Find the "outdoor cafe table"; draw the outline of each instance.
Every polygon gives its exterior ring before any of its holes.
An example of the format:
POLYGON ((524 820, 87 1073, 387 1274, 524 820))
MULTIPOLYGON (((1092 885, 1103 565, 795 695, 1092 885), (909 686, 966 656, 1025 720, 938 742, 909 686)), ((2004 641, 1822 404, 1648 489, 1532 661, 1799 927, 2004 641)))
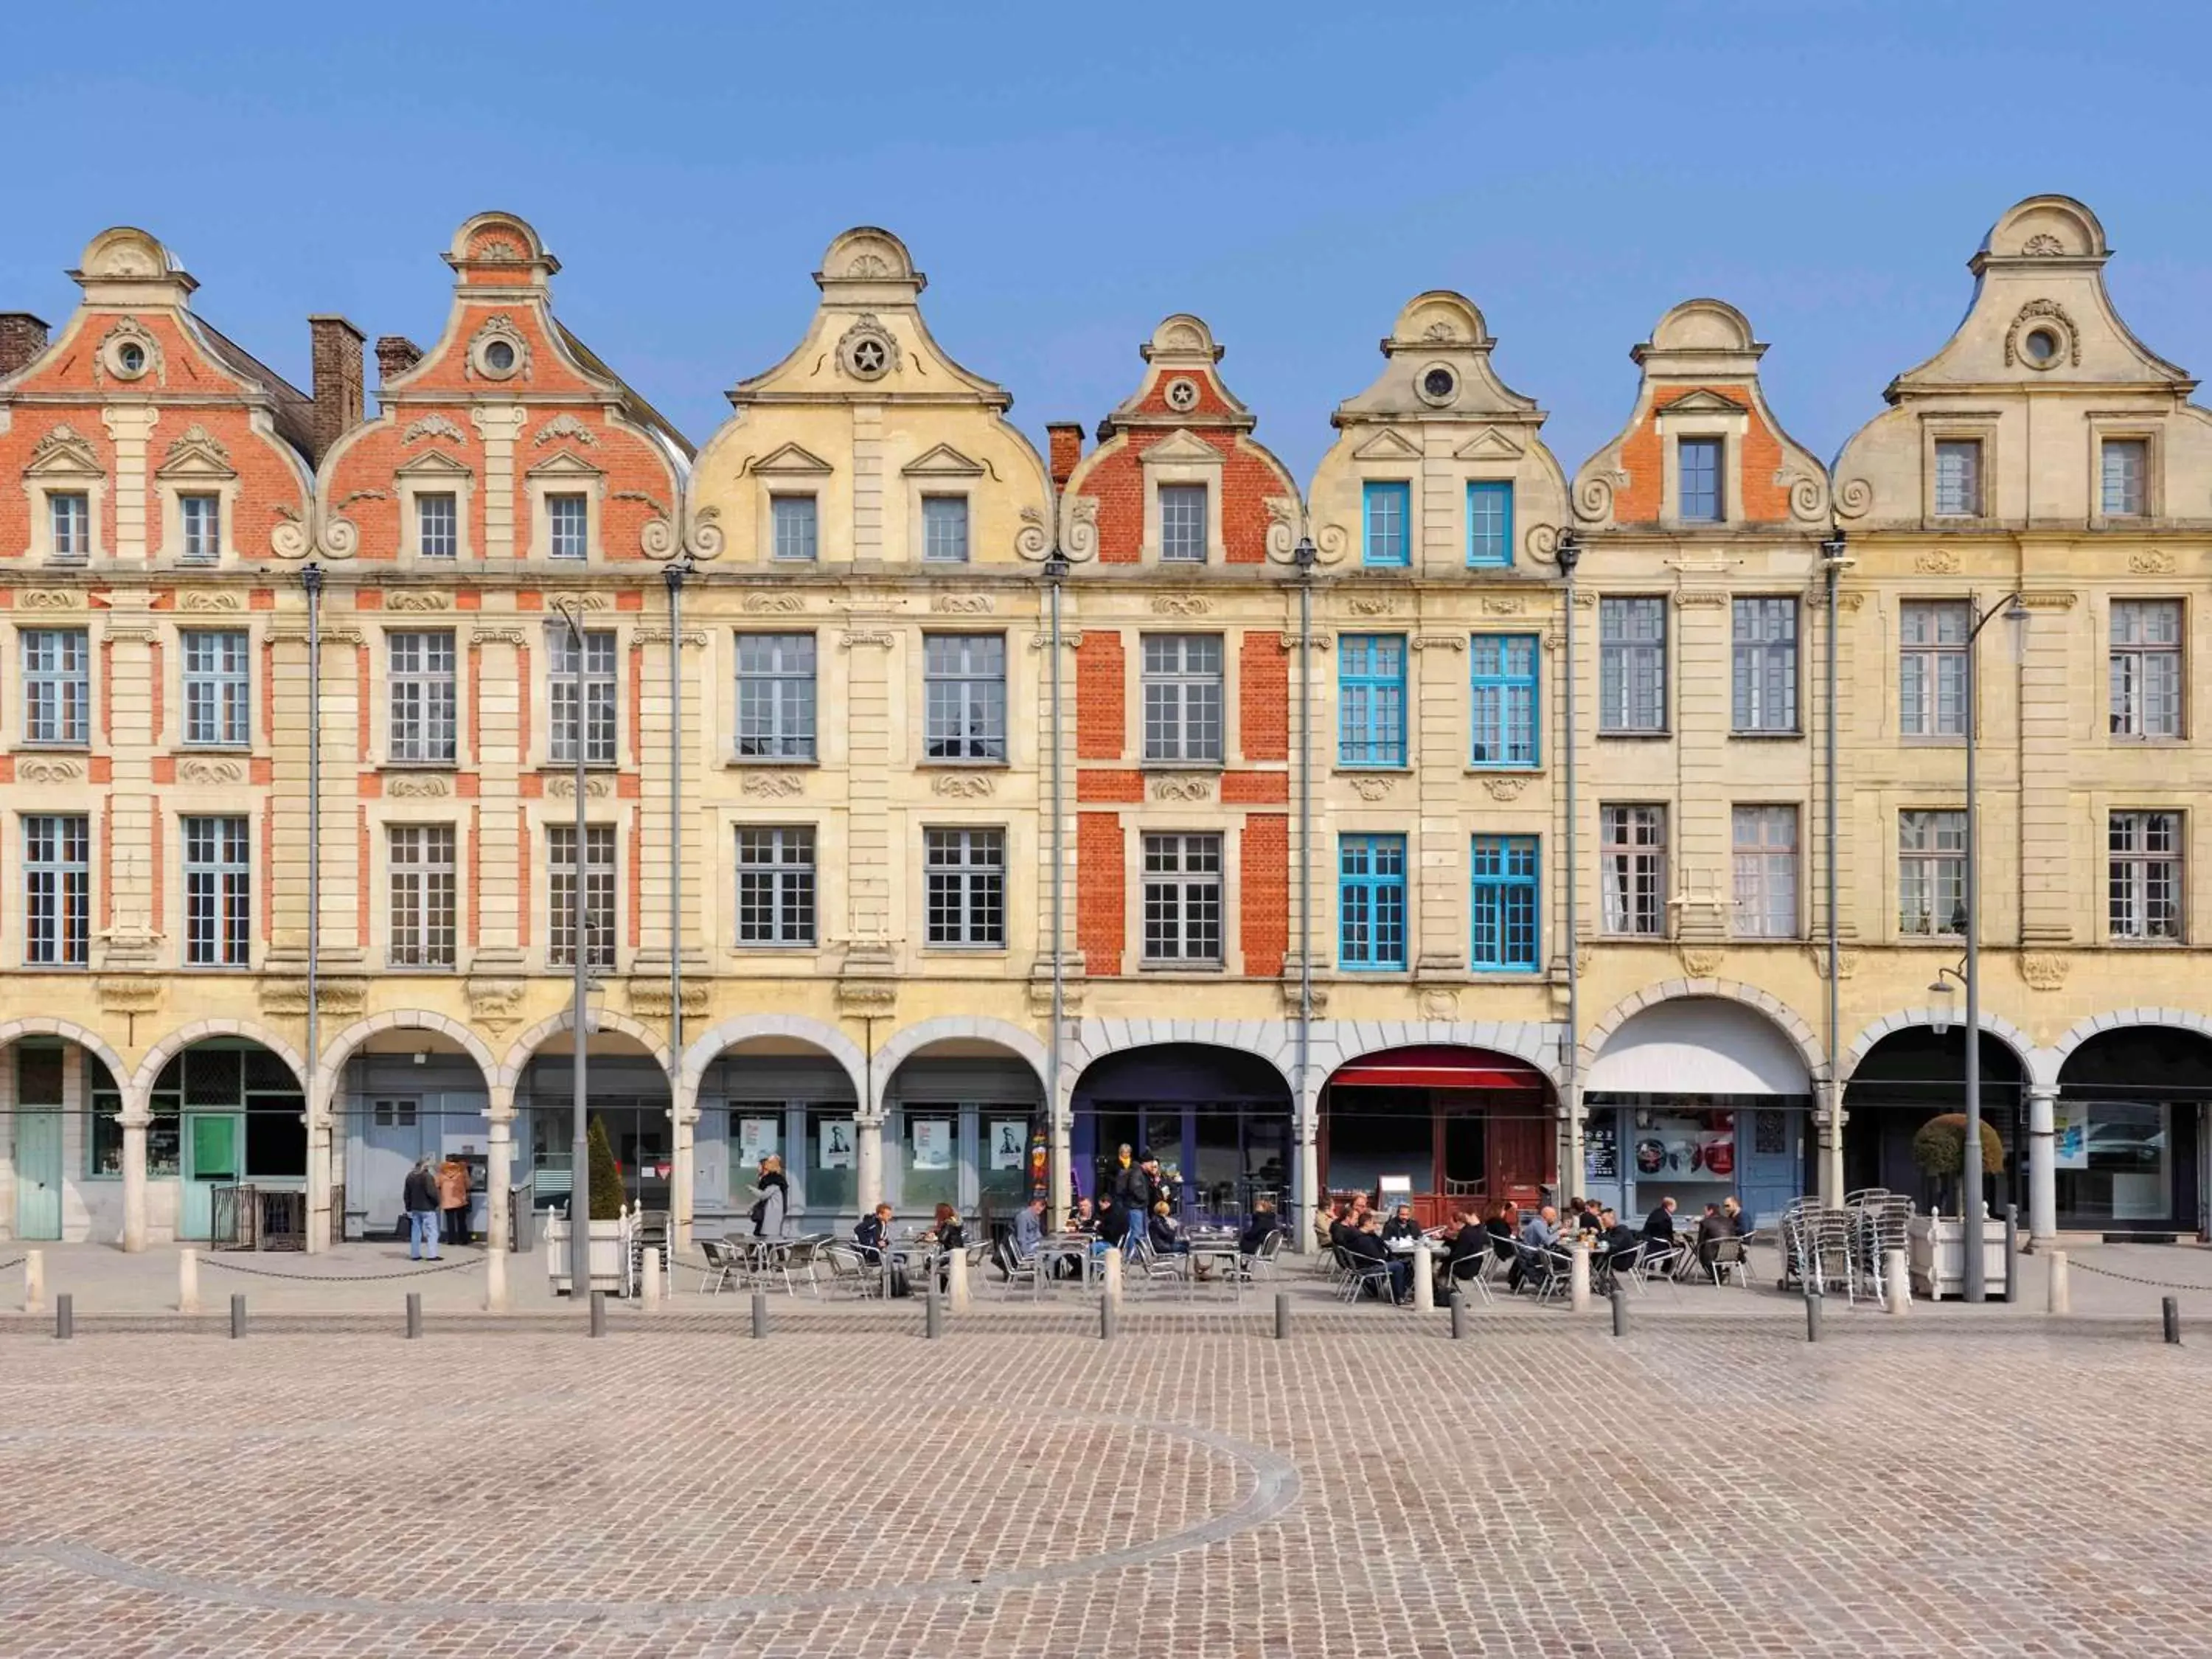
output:
POLYGON ((1188 1259, 1194 1266, 1203 1260, 1219 1263, 1233 1292, 1241 1297, 1243 1281, 1241 1272, 1242 1256, 1239 1237, 1235 1231, 1224 1229, 1194 1229, 1186 1233, 1188 1259))
POLYGON ((1054 1264, 1064 1261, 1073 1263, 1085 1283, 1103 1275, 1103 1257, 1093 1251, 1097 1242, 1092 1235, 1079 1232, 1048 1235, 1041 1241, 1036 1250, 1040 1289, 1056 1280, 1054 1264))

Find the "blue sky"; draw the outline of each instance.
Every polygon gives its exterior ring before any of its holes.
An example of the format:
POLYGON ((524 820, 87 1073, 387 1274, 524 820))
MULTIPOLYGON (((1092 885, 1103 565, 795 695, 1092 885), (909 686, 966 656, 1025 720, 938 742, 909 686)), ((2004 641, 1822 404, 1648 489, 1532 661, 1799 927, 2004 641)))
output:
POLYGON ((1505 379, 1553 412, 1547 436, 1571 469, 1616 430, 1634 389, 1627 351, 1670 303, 1701 293, 1738 303, 1768 342, 1767 391, 1784 425, 1824 457, 1877 408, 1884 383, 1942 342, 1967 301, 1966 258, 2002 208, 2039 190, 2078 194, 2100 213, 2118 254, 2109 271, 2118 307, 2154 350, 2199 372, 2212 367, 2212 185, 2196 159, 2212 7, 1950 3, 1840 4, 1826 0, 1244 6, 597 4, 130 5, 82 1, 12 16, 0 82, 17 158, 0 178, 0 304, 61 320, 76 293, 62 273, 103 226, 139 223, 181 252, 209 318, 288 374, 305 379, 308 312, 340 310, 368 332, 434 337, 448 293, 438 253, 467 214, 495 206, 530 217, 565 264, 556 294, 563 319, 697 441, 726 416, 725 388, 781 357, 809 313, 817 258, 839 228, 872 222, 901 233, 931 279, 927 314, 953 355, 1012 390, 1021 424, 1103 416, 1134 383, 1137 345, 1167 313, 1200 312, 1228 349, 1223 371, 1301 479, 1328 442, 1331 406, 1366 386, 1396 307, 1424 288, 1458 288, 1486 311, 1505 379))

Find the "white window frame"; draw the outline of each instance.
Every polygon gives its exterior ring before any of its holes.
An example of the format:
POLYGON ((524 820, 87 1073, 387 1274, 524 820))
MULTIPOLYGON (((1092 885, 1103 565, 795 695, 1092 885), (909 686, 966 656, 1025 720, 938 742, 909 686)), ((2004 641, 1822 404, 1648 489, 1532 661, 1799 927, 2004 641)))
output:
POLYGON ((2108 733, 2112 741, 2121 743, 2164 743, 2182 740, 2187 732, 2188 666, 2186 654, 2189 621, 2187 605, 2179 599, 2148 598, 2111 599, 2107 619, 2107 665, 2108 733), (2149 676, 2155 666, 2172 675, 2170 706, 2159 711, 2155 723, 2149 710, 2149 676), (2172 618, 2173 639, 2153 640, 2139 624, 2153 616, 2172 618))
POLYGON ((1225 964, 1228 945, 1228 905, 1225 837, 1218 832, 1147 831, 1139 838, 1139 957, 1146 967, 1218 969, 1225 964), (1161 953, 1155 946, 1171 941, 1174 953, 1161 953), (1190 948, 1206 945, 1210 922, 1212 951, 1190 948))
POLYGON ((225 549, 229 518, 222 492, 216 490, 199 489, 179 491, 176 498, 179 521, 179 532, 177 543, 179 562, 212 565, 220 562, 225 549), (202 520, 211 515, 214 520, 212 538, 206 535, 208 526, 202 520))
POLYGON ((812 825, 740 823, 734 827, 736 932, 734 947, 738 951, 809 949, 817 945, 820 926, 819 835, 812 825), (748 936, 748 899, 758 894, 765 904, 768 936, 748 936))
POLYGON ((1896 918, 1899 939, 1962 939, 1963 930, 1948 925, 1961 915, 1965 897, 1965 841, 1966 812, 1957 808, 1906 808, 1898 811, 1896 848, 1898 872, 1896 918), (1947 892, 1954 897, 1948 915, 1939 915, 1947 892), (1917 893, 1923 902, 1909 911, 1908 903, 1917 893))
POLYGON ((1140 557, 1146 562, 1188 568, 1223 564, 1226 560, 1224 521, 1223 484, 1226 469, 1222 453, 1188 432, 1181 430, 1148 448, 1139 459, 1144 479, 1145 521, 1140 557), (1163 520, 1160 492, 1163 486, 1203 485, 1206 489, 1206 540, 1204 561, 1164 560, 1163 555, 1163 520))
POLYGON ((1656 803, 1606 803, 1600 806, 1601 920, 1603 933, 1613 937, 1662 939, 1669 933, 1668 851, 1668 811, 1666 805, 1656 803))
POLYGON ((1142 764, 1148 767, 1193 766, 1218 768, 1227 751, 1227 651, 1224 635, 1210 633, 1162 633, 1140 635, 1139 715, 1142 764), (1212 647, 1214 662, 1212 669, 1190 667, 1192 646, 1202 643, 1212 647), (1211 744, 1206 729, 1210 702, 1211 744))
MULTIPOLYGON (((585 916, 586 967, 612 969, 617 963, 619 914, 617 852, 617 828, 612 823, 586 823, 585 850, 585 916)), ((574 945, 571 925, 576 826, 572 823, 549 823, 544 825, 547 902, 546 957, 548 967, 573 967, 574 945)))
POLYGON ((819 495, 814 491, 776 490, 770 492, 768 503, 769 532, 769 562, 788 566, 813 566, 821 563, 821 506, 819 495), (805 504, 809 509, 811 527, 811 547, 804 555, 784 552, 783 514, 780 509, 786 504, 805 504))
POLYGON ((1732 878, 1731 932, 1740 939, 1794 939, 1802 936, 1800 886, 1802 814, 1796 805, 1785 804, 1737 804, 1731 807, 1732 878), (1777 839, 1777 829, 1786 830, 1786 840, 1777 839))
POLYGON ((1929 530, 1950 530, 1987 524, 1996 517, 1997 483, 2000 477, 1997 422, 1994 416, 1946 414, 1924 418, 1922 426, 1922 522, 1929 530), (1978 445, 1978 511, 1972 515, 1937 512, 1938 447, 1956 442, 1978 445))
POLYGON ((191 814, 179 819, 184 879, 179 897, 183 908, 184 966, 192 968, 244 969, 253 965, 252 819, 238 814, 191 814))
POLYGON ((453 823, 386 823, 387 965, 411 969, 450 969, 457 964, 459 934, 459 833, 453 823))
POLYGON ((22 843, 23 960, 26 965, 46 969, 88 966, 89 956, 91 883, 91 819, 87 813, 24 813, 20 818, 22 843))
POLYGON ((91 653, 89 632, 85 627, 20 628, 17 634, 22 708, 21 740, 26 747, 85 749, 92 743, 91 653), (49 643, 75 646, 75 665, 33 665, 33 649, 49 643), (43 729, 33 719, 34 709, 51 708, 58 723, 43 729))
POLYGON ((2157 445, 2153 434, 2140 430, 2100 429, 2094 433, 2095 465, 2093 476, 2095 519, 2099 523, 2118 525, 2138 524, 2156 515, 2157 445), (2131 509, 2112 507, 2107 487, 2107 467, 2114 445, 2136 446, 2141 455, 2141 465, 2137 481, 2136 505, 2131 509))
POLYGON ((736 633, 734 649, 736 669, 732 757, 742 763, 802 764, 818 761, 820 735, 819 647, 817 636, 811 631, 776 632, 748 630, 736 633), (748 689, 760 693, 757 702, 765 703, 766 730, 748 732, 748 689), (748 647, 774 653, 768 665, 747 669, 748 647), (805 642, 805 671, 787 665, 786 657, 797 643, 805 642), (793 706, 803 684, 805 702, 804 732, 793 706), (749 743, 763 746, 749 750, 749 743))
POLYGON ((2107 866, 2106 937, 2114 942, 2176 944, 2185 943, 2187 817, 2175 810, 2112 810, 2107 817, 2107 866), (2151 921, 2153 874, 2162 873, 2171 912, 2162 930, 2153 927, 2151 921), (2154 828, 2163 830, 2166 846, 2159 849, 2151 846, 2154 828))
POLYGON ((1768 595, 1733 595, 1730 605, 1732 639, 1731 734, 1771 737, 1800 735, 1799 655, 1801 628, 1800 606, 1795 597, 1768 595), (1777 616, 1787 617, 1787 635, 1770 637, 1762 631, 1777 616), (1770 681, 1779 678, 1778 708, 1771 708, 1770 681), (1747 635, 1747 617, 1753 626, 1747 635), (1774 673, 1778 658, 1780 673, 1774 673))
POLYGON ((1009 674, 1012 657, 1004 633, 946 630, 925 632, 922 636, 924 765, 1004 766, 1010 758, 1009 674), (951 726, 940 725, 940 714, 946 711, 937 691, 939 687, 965 688, 958 693, 957 720, 951 726), (988 641, 997 647, 998 671, 995 676, 975 665, 972 648, 988 641), (997 686, 995 702, 987 696, 982 706, 987 718, 978 724, 970 719, 977 708, 973 688, 997 686), (964 647, 956 659, 942 663, 935 647, 952 644, 964 647), (939 752, 949 744, 956 752, 939 752))
POLYGON ((451 767, 457 763, 459 753, 459 645, 453 630, 434 629, 387 630, 386 636, 386 759, 392 764, 451 767), (433 660, 441 644, 445 653, 442 665, 433 660))
POLYGON ((454 567, 475 556, 471 540, 471 510, 475 479, 470 467, 441 452, 429 450, 395 470, 394 479, 399 498, 401 552, 406 557, 430 562, 441 569, 454 567), (421 544, 420 498, 430 495, 451 495, 454 499, 454 552, 450 555, 426 553, 421 544))
POLYGON ((533 557, 568 568, 599 562, 604 556, 603 507, 606 480, 604 472, 565 450, 532 468, 526 476, 533 557), (584 496, 587 538, 583 557, 554 553, 551 501, 556 496, 584 496))
POLYGON ((458 489, 424 489, 414 493, 410 499, 416 555, 424 559, 458 560, 461 542, 461 495, 458 489), (434 549, 426 520, 428 510, 434 503, 440 504, 449 513, 451 522, 441 527, 445 547, 434 549))
POLYGON ((972 502, 966 492, 951 492, 938 489, 923 492, 920 497, 924 563, 939 566, 965 566, 973 561, 972 502), (932 509, 957 508, 958 541, 957 550, 949 553, 938 550, 937 523, 932 509))
POLYGON ((183 746, 191 749, 239 750, 251 748, 253 739, 253 641, 250 631, 243 628, 191 628, 179 631, 183 746), (211 661, 201 653, 213 652, 211 661))
POLYGON ((1663 736, 1669 733, 1669 653, 1672 623, 1669 601, 1663 595, 1629 594, 1601 596, 1598 602, 1599 657, 1598 729, 1599 736, 1663 736), (1632 688, 1631 666, 1646 653, 1656 653, 1656 682, 1655 719, 1648 724, 1634 723, 1636 697, 1632 688), (1656 640, 1623 637, 1609 641, 1605 635, 1608 617, 1656 615, 1660 627, 1656 640), (1609 702, 1606 690, 1608 663, 1614 663, 1619 695, 1609 702))
POLYGON ((1897 694, 1899 734, 1906 742, 1962 743, 1974 712, 1967 707, 1966 641, 1972 628, 1972 605, 1960 599, 1904 600, 1899 606, 1897 694), (1906 692, 1907 665, 1917 662, 1923 688, 1920 696, 1922 718, 1917 724, 1908 724, 1911 712, 1906 692), (1957 728, 1944 729, 1943 705, 1947 668, 1956 691, 1957 728), (1910 638, 1918 618, 1925 618, 1928 638, 1921 641, 1910 638), (1942 639, 1945 620, 1954 623, 1959 637, 1954 641, 1942 639))
MULTIPOLYGON (((582 733, 586 768, 610 768, 618 764, 620 751, 620 641, 614 629, 583 629, 585 720, 582 733), (603 648, 605 654, 605 667, 594 665, 593 656, 603 648)), ((576 644, 565 623, 548 627, 546 765, 574 766, 578 724, 574 709, 563 706, 574 703, 574 653, 576 644)))
POLYGON ((923 938, 930 950, 1003 951, 1007 937, 1006 834, 1003 828, 937 825, 923 828, 923 938), (941 911, 953 918, 953 924, 941 937, 938 921, 941 911))

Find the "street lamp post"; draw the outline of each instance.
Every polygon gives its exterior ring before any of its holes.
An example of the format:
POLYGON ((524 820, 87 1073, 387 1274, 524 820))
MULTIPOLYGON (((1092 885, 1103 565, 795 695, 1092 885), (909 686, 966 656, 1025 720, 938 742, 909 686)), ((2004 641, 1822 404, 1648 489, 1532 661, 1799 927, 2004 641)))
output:
POLYGON ((586 647, 579 606, 565 599, 555 605, 567 625, 572 650, 573 693, 571 735, 574 764, 574 818, 570 912, 572 952, 572 1038, 573 1129, 569 1224, 570 1291, 572 1301, 586 1297, 590 1291, 590 1201, 587 1132, 587 951, 586 937, 587 843, 586 761, 589 722, 586 706, 586 647))
MULTIPOLYGON (((1298 788, 1300 902, 1299 911, 1300 961, 1296 1074, 1297 1092, 1294 1114, 1304 1115, 1309 1081, 1312 1014, 1312 895, 1311 727, 1312 592, 1320 556, 1310 536, 1300 536, 1291 556, 1299 592, 1298 788)), ((1297 1194, 1304 1208, 1293 1213, 1293 1224, 1301 1240, 1310 1236, 1311 1218, 1320 1213, 1322 1195, 1316 1186, 1297 1194)), ((1299 1163, 1302 1188, 1307 1163, 1302 1155, 1299 1163)))
MULTIPOLYGON (((1062 617, 1062 588, 1072 567, 1055 537, 1042 568, 1049 601, 1050 768, 1051 824, 1049 844, 1052 862, 1050 1005, 1047 1133, 1053 1152, 1059 1152, 1064 1130, 1060 1120, 1058 1093, 1060 1074, 1065 1008, 1064 954, 1065 902, 1062 617)), ((1064 1223, 1070 1188, 1062 1155, 1048 1157, 1048 1210, 1055 1227, 1064 1223)))
MULTIPOLYGON (((319 930, 320 660, 319 605, 326 574, 319 565, 310 562, 301 569, 301 579, 307 605, 308 751, 306 1006, 306 1115, 310 1174, 309 1249, 320 1250, 331 1243, 329 1113, 318 1106, 319 1069, 319 930)), ((337 1226, 337 1242, 343 1242, 343 1215, 337 1226)))
POLYGON ((1978 953, 1977 753, 1978 640, 1985 627, 2001 616, 2007 623, 2014 666, 2024 661, 2030 616, 2017 590, 1974 617, 1965 647, 1965 779, 1966 798, 1961 918, 1966 949, 1960 969, 1942 969, 1930 990, 1947 1004, 1949 992, 1945 975, 1960 979, 1966 994, 1966 1126, 1963 1151, 1963 1298, 1971 1304, 1986 1301, 1982 1160, 1978 953))
MULTIPOLYGON (((667 868, 669 888, 668 937, 671 1006, 669 1014, 670 1151, 672 1165, 682 1163, 674 1154, 685 1132, 678 1087, 683 1065, 684 1030, 681 937, 683 726, 681 706, 682 675, 682 591, 686 580, 697 573, 696 556, 688 551, 663 568, 669 606, 669 815, 667 868)), ((672 1189, 669 1196, 669 1241, 671 1248, 689 1243, 690 1206, 688 1193, 672 1189)))

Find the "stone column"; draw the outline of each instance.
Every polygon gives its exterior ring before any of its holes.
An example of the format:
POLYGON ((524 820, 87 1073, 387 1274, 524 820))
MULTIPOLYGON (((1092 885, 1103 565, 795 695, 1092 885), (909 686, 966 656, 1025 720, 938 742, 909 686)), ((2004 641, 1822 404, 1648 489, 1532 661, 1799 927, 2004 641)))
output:
POLYGON ((328 1100, 331 1082, 313 1055, 307 1058, 309 1078, 304 1105, 307 1127, 306 1252, 321 1254, 343 1236, 342 1217, 334 1229, 331 1206, 334 1188, 333 1157, 343 1157, 342 1150, 333 1146, 328 1100))
POLYGON ((133 1093, 129 1078, 118 1078, 118 1085, 124 1091, 124 1105, 118 1119, 122 1132, 122 1169, 123 1214, 121 1247, 125 1253, 143 1253, 147 1241, 147 1141, 150 1115, 143 1100, 133 1093))
POLYGON ((672 1087, 671 1113, 672 1128, 671 1229, 673 1246, 689 1248, 694 1218, 696 1197, 695 1149, 698 1079, 679 1066, 672 1087))
POLYGON ((487 1115, 489 1119, 486 1306, 489 1311, 503 1311, 507 1305, 507 1276, 512 1186, 512 1127, 514 1110, 513 1089, 495 1084, 489 1090, 487 1115))
POLYGON ((1833 1080, 1824 1080, 1820 1085, 1824 1108, 1819 1114, 1814 1130, 1819 1139, 1816 1173, 1818 1196, 1823 1206, 1840 1206, 1844 1195, 1843 1136, 1845 1116, 1843 1106, 1844 1088, 1833 1080))
POLYGON ((856 1181, 859 1212, 866 1214, 882 1200, 884 1194, 883 1165, 883 1119, 880 1115, 866 1115, 856 1116, 856 1181))
POLYGON ((1297 1142, 1297 1181, 1291 1226, 1293 1247, 1300 1253, 1310 1253, 1316 1248, 1312 1220, 1322 1202, 1316 1130, 1314 1109, 1304 1108, 1295 1128, 1297 1142))
POLYGON ((1048 1217, 1054 1228, 1065 1225, 1069 1208, 1068 1194, 1072 1189, 1072 1107, 1056 1080, 1054 1100, 1049 1116, 1048 1175, 1048 1217))
POLYGON ((2057 1085, 2031 1085, 2027 1092, 2029 1126, 2028 1208, 2029 1239, 2031 1248, 2047 1249, 2056 1245, 2055 1105, 2058 1092, 2057 1085))

